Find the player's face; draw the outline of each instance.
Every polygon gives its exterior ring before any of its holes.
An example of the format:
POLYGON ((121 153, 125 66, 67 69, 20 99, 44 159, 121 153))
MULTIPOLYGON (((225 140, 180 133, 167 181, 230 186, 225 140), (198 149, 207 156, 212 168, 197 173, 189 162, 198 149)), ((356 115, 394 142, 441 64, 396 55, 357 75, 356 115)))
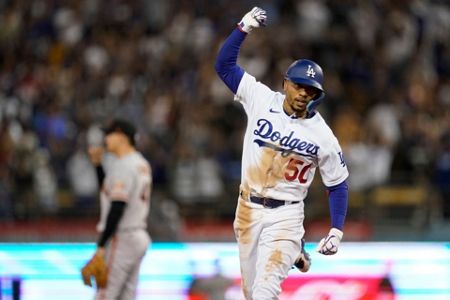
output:
POLYGON ((318 91, 316 88, 292 82, 286 79, 284 83, 284 88, 286 95, 284 106, 284 108, 288 114, 295 114, 299 117, 305 117, 308 103, 312 101, 317 95, 318 91))
POLYGON ((116 132, 114 132, 107 134, 105 137, 106 148, 108 152, 114 153, 117 152, 118 149, 122 141, 122 136, 120 133, 116 132))

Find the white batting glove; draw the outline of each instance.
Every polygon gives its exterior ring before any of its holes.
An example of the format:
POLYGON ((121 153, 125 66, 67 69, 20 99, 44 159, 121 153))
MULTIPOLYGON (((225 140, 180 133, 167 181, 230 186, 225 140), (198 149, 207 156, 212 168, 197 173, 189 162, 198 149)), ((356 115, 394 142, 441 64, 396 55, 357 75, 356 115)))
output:
POLYGON ((316 251, 324 255, 332 255, 336 253, 337 253, 340 242, 341 241, 343 236, 343 232, 340 230, 335 228, 331 228, 327 236, 320 241, 316 249, 316 251))
POLYGON ((251 32, 253 28, 256 28, 262 26, 266 26, 266 22, 267 18, 266 11, 258 7, 254 7, 251 11, 246 14, 238 24, 241 30, 247 33, 251 32))

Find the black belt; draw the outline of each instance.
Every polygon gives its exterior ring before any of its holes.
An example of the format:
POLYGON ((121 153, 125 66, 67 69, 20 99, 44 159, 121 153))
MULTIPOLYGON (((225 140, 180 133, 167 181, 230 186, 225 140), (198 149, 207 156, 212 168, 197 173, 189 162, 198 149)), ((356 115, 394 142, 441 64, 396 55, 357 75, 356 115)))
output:
POLYGON ((263 198, 254 196, 250 196, 250 202, 262 205, 267 208, 276 208, 284 205, 297 204, 301 202, 299 201, 286 201, 269 198, 263 198))

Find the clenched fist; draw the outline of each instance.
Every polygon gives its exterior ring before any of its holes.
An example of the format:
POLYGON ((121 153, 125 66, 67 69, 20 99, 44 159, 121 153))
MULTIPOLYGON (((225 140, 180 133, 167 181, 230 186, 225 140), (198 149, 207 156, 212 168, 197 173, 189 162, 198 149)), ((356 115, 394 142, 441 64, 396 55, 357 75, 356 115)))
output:
POLYGON ((255 28, 266 25, 267 18, 266 11, 258 7, 254 7, 251 11, 246 14, 238 24, 239 28, 243 31, 247 33, 251 32, 253 28, 255 28))
POLYGON ((336 253, 337 253, 340 242, 341 241, 343 236, 343 232, 340 230, 335 228, 331 228, 327 236, 320 241, 317 247, 316 251, 322 254, 327 255, 332 255, 336 253))

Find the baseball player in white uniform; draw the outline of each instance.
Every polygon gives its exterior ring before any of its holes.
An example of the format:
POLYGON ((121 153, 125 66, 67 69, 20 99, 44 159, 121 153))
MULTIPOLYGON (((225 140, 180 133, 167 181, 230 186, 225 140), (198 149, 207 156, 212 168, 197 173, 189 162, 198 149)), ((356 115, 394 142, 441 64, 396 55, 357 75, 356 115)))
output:
POLYGON ((136 131, 132 124, 124 120, 116 119, 111 122, 105 130, 105 136, 106 150, 114 156, 105 168, 105 173, 99 164, 97 170, 99 181, 103 183, 100 198, 100 220, 97 226, 100 236, 97 243, 98 247, 95 255, 101 255, 105 257, 108 268, 107 286, 97 290, 96 299, 135 299, 140 265, 142 260, 151 241, 147 229, 147 221, 150 205, 150 194, 152 185, 151 168, 147 160, 134 148, 136 131))
POLYGON ((248 119, 243 145, 242 168, 242 177, 234 224, 234 228, 239 250, 243 292, 247 300, 277 299, 281 291, 281 283, 288 276, 288 272, 294 264, 302 272, 308 271, 311 262, 309 255, 303 250, 304 242, 304 201, 316 170, 319 169, 322 180, 329 193, 331 228, 327 236, 318 243, 317 252, 326 255, 336 254, 343 235, 343 227, 347 210, 348 190, 346 179, 349 174, 338 141, 320 114, 315 108, 322 100, 325 94, 322 86, 323 76, 321 67, 311 60, 301 59, 293 62, 286 72, 283 83, 284 94, 272 90, 247 73, 236 63, 241 45, 247 35, 253 28, 266 25, 267 16, 263 9, 256 7, 245 15, 237 27, 225 41, 218 54, 215 67, 219 76, 235 95, 235 100, 242 104, 248 119))

